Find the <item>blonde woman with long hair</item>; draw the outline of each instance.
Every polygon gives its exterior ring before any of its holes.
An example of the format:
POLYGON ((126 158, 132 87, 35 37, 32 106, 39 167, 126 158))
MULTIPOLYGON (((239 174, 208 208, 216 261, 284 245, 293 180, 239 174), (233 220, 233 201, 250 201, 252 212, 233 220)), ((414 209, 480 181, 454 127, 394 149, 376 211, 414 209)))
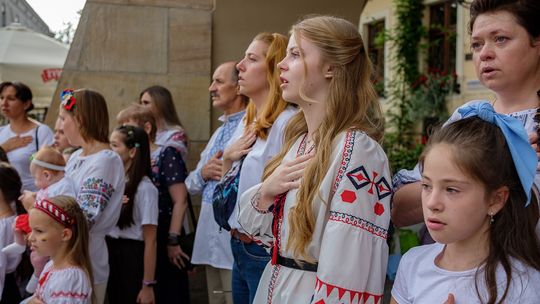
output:
POLYGON ((382 114, 370 79, 371 65, 356 26, 349 22, 335 17, 320 16, 303 20, 293 26, 286 58, 277 65, 281 71, 281 86, 285 100, 297 104, 301 110, 286 126, 284 149, 266 165, 262 184, 253 187, 243 194, 240 201, 240 224, 251 236, 271 249, 272 256, 262 276, 254 303, 346 303, 353 302, 378 303, 382 298, 388 251, 386 240, 390 217, 391 180, 387 157, 378 142, 382 136, 382 114))
MULTIPOLYGON (((287 123, 297 110, 283 99, 281 95, 279 72, 276 64, 285 57, 288 39, 286 36, 276 33, 260 33, 255 37, 246 50, 245 56, 237 65, 239 72, 239 93, 249 97, 251 101, 246 110, 246 115, 244 123, 239 125, 231 140, 232 144, 224 151, 223 160, 223 173, 227 171, 234 161, 238 161, 245 155, 241 169, 238 184, 238 194, 242 193, 253 186, 261 182, 265 164, 280 151, 283 145, 283 132, 287 123)), ((232 274, 232 282, 233 300, 235 304, 252 304, 253 300, 262 273, 270 257, 266 250, 246 234, 238 223, 238 195, 235 209, 230 217, 228 222, 231 228, 231 247, 234 259, 232 274)))

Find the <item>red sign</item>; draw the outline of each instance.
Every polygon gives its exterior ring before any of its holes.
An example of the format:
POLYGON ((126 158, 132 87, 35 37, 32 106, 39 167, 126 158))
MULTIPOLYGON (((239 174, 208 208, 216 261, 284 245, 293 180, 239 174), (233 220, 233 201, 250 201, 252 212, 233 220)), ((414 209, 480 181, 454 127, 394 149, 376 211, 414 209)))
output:
POLYGON ((43 82, 48 82, 53 80, 58 81, 61 75, 62 71, 62 69, 58 68, 52 68, 48 69, 45 69, 43 70, 41 75, 43 82))

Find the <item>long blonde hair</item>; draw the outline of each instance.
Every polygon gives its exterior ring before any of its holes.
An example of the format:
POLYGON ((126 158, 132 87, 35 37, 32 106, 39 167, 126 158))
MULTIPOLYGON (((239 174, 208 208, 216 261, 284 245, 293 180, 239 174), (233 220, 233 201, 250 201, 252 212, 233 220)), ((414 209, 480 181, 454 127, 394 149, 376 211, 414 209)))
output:
POLYGON ((288 41, 287 37, 278 33, 271 33, 263 32, 256 36, 252 41, 261 41, 268 45, 268 48, 265 55, 265 61, 267 69, 267 79, 269 86, 269 93, 260 114, 258 113, 253 102, 249 103, 246 110, 246 115, 245 122, 247 126, 255 121, 254 128, 255 134, 262 139, 266 139, 270 129, 277 118, 286 108, 288 103, 283 100, 280 85, 280 71, 277 67, 277 63, 281 61, 285 57, 288 41))
MULTIPOLYGON (((89 230, 87 222, 87 219, 79 205, 73 197, 61 195, 48 199, 57 206, 63 209, 71 218, 75 219, 75 226, 72 230, 72 236, 68 243, 66 257, 76 265, 82 268, 86 274, 92 287, 93 285, 93 275, 89 251, 89 230)), ((91 303, 95 303, 94 293, 92 293, 91 303)))
MULTIPOLYGON (((381 141, 383 133, 383 120, 381 108, 377 100, 375 91, 370 80, 372 66, 364 47, 362 39, 355 25, 343 19, 327 16, 317 16, 300 21, 291 28, 297 40, 301 37, 313 43, 322 54, 323 61, 331 65, 334 77, 330 80, 328 98, 323 102, 327 103, 325 116, 313 138, 317 148, 314 158, 306 168, 297 196, 297 204, 290 209, 289 221, 290 231, 287 246, 294 254, 309 262, 315 261, 307 252, 307 247, 311 241, 315 225, 315 217, 312 206, 315 195, 320 195, 318 190, 328 170, 334 140, 341 132, 351 129, 363 131, 375 140, 381 141)), ((303 114, 300 110, 289 122, 285 131, 285 144, 281 151, 266 166, 263 179, 267 178, 279 165, 287 153, 301 135, 307 132, 307 124, 303 114)), ((301 96, 306 95, 300 92, 301 96)))

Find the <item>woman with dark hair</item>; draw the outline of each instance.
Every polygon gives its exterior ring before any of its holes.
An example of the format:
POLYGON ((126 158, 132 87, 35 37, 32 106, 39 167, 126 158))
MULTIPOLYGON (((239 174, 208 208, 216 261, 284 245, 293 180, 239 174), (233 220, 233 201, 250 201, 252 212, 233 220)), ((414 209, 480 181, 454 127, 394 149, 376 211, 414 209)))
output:
MULTIPOLYGON (((531 142, 538 153, 535 117, 539 108, 540 96, 540 25, 537 18, 540 14, 540 0, 474 0, 470 7, 471 18, 470 22, 471 48, 476 73, 482 84, 493 92, 496 97, 490 102, 497 113, 507 114, 520 120, 531 138, 531 142)), ((393 198, 392 219, 397 226, 406 226, 423 222, 423 216, 421 202, 421 191, 420 174, 418 167, 411 171, 401 170, 394 178, 394 185, 397 189, 393 198)), ((461 115, 456 111, 447 123, 460 119, 461 115)), ((536 174, 535 185, 540 186, 540 175, 536 174)), ((472 100, 468 105, 480 102, 482 100, 472 100)))
POLYGON ((157 125, 156 144, 162 146, 171 146, 180 151, 184 160, 186 159, 188 151, 188 139, 176 111, 171 92, 163 86, 154 85, 142 91, 140 95, 140 104, 150 107, 151 110, 156 120, 157 125))
POLYGON ((9 124, 5 126, 0 127, 0 146, 5 151, 10 162, 19 173, 23 184, 23 190, 36 191, 36 187, 29 169, 30 163, 30 156, 38 150, 42 145, 50 145, 54 142, 52 130, 47 126, 29 117, 27 113, 34 108, 32 101, 33 96, 29 87, 22 83, 18 82, 4 82, 0 84, 0 105, 2 114, 9 120, 9 124))

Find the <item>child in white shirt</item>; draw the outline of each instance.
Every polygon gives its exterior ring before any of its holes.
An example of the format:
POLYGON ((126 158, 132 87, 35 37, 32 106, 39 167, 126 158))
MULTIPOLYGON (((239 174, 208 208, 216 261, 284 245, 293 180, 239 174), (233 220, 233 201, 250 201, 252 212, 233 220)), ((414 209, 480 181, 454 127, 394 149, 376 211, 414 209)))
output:
POLYGON ((464 119, 449 124, 432 136, 420 160, 422 171, 422 205, 426 226, 436 243, 411 249, 402 258, 392 293, 392 303, 537 303, 540 298, 540 246, 535 230, 539 212, 536 194, 531 191, 538 161, 536 153, 532 148, 522 124, 516 119, 503 114, 497 114, 488 102, 467 105, 459 109, 464 119))

